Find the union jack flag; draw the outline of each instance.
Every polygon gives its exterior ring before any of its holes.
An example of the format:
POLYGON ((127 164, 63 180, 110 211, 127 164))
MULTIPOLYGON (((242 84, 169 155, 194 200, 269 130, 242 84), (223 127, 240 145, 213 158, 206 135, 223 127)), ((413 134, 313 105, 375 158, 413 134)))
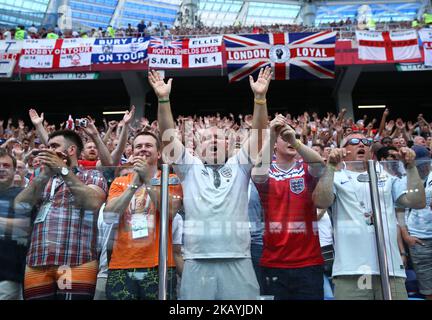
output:
POLYGON ((250 75, 258 73, 259 69, 269 66, 273 68, 273 79, 279 80, 294 79, 318 79, 316 78, 329 79, 334 78, 335 74, 335 52, 336 32, 320 32, 316 33, 289 33, 267 34, 231 35, 225 35, 224 40, 226 49, 228 77, 230 82, 240 81, 250 75))
POLYGON ((156 37, 151 37, 149 45, 149 47, 154 48, 163 48, 182 49, 183 47, 183 40, 185 39, 175 39, 173 40, 156 37))

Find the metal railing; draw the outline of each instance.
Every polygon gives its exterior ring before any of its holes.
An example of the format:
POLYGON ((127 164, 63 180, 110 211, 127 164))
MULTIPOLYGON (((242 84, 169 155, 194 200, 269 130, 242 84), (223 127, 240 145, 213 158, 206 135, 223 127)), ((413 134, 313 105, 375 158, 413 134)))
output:
POLYGON ((376 167, 376 162, 373 160, 368 160, 369 187, 370 187, 373 218, 375 223, 375 231, 376 243, 380 273, 381 287, 383 296, 383 300, 392 300, 389 272, 389 265, 386 248, 386 243, 384 233, 384 223, 382 217, 382 212, 380 202, 380 198, 378 186, 378 181, 376 167))
POLYGON ((160 227, 159 250, 159 300, 167 300, 167 289, 168 282, 167 278, 168 266, 168 237, 169 205, 168 197, 169 169, 169 164, 162 164, 161 181, 161 193, 160 195, 161 199, 160 201, 161 205, 160 216, 160 227))

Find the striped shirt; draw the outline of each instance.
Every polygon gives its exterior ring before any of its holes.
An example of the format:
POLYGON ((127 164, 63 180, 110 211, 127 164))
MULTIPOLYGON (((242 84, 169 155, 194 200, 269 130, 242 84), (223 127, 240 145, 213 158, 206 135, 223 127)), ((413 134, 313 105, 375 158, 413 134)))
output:
MULTIPOLYGON (((39 210, 43 210, 44 206, 51 202, 46 218, 41 222, 34 224, 30 247, 27 256, 27 265, 32 267, 45 266, 60 266, 64 265, 75 266, 83 264, 97 259, 96 244, 97 246, 97 212, 82 209, 74 204, 75 200, 74 196, 61 177, 55 177, 50 179, 44 190, 41 199, 41 206, 39 210), (53 198, 50 200, 52 186, 55 179, 53 198)), ((101 172, 94 170, 87 170, 80 168, 75 168, 76 176, 86 185, 96 185, 107 193, 107 183, 101 172)))

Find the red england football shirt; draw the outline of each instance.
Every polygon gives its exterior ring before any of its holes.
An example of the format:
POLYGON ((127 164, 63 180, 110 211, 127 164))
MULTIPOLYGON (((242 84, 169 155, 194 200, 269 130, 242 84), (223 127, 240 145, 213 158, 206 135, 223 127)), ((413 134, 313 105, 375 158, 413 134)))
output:
POLYGON ((316 209, 312 200, 312 193, 318 181, 308 173, 308 165, 298 161, 291 169, 283 170, 273 163, 269 171, 269 178, 266 183, 256 185, 260 195, 265 215, 264 249, 260 263, 263 267, 279 268, 300 268, 324 264, 320 248, 316 209))

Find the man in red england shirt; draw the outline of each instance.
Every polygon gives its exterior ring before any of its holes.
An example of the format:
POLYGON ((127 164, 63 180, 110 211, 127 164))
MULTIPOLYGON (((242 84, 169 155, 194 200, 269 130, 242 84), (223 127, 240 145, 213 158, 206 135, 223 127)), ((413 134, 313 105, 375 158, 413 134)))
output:
POLYGON ((316 208, 312 201, 312 193, 317 182, 315 177, 323 166, 323 160, 319 154, 296 139, 295 132, 286 122, 285 118, 279 114, 270 124, 270 138, 262 154, 268 159, 272 159, 273 147, 276 160, 273 162, 262 160, 262 166, 254 168, 252 174, 261 198, 265 216, 264 246, 261 261, 263 276, 263 291, 265 295, 273 295, 276 300, 302 300, 323 299, 323 259, 321 254, 316 216, 316 208))
POLYGON ((82 159, 78 161, 81 166, 87 169, 91 169, 96 167, 98 161, 99 153, 95 143, 93 141, 89 141, 84 144, 84 148, 82 152, 82 159))

